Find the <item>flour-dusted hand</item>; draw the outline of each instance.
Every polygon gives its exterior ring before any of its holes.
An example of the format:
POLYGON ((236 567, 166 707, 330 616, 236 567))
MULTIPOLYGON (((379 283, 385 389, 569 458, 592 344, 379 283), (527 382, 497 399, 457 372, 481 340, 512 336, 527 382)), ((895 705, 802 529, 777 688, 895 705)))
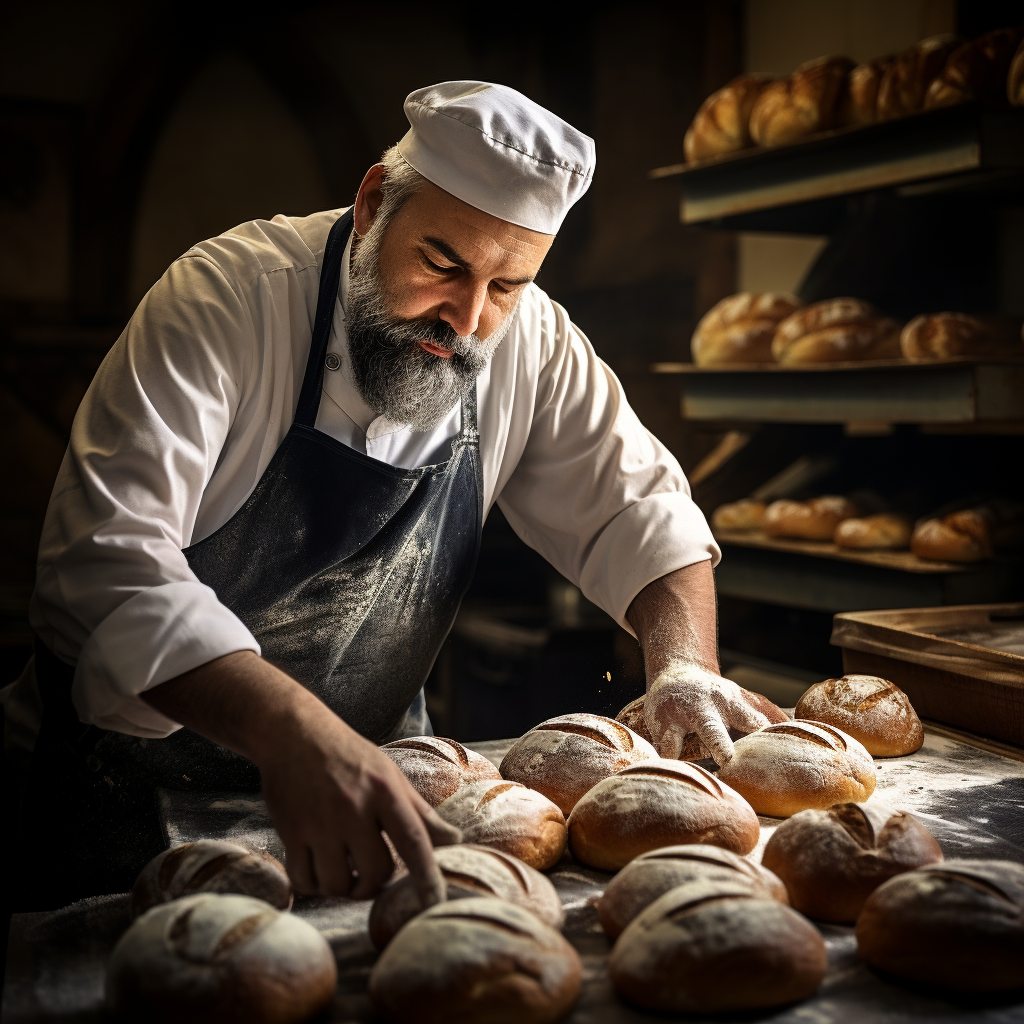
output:
POLYGON ((687 734, 695 732, 720 767, 733 756, 733 744, 729 734, 729 728, 745 733, 753 732, 769 724, 769 719, 748 704, 740 687, 729 679, 690 663, 679 661, 671 663, 658 674, 649 687, 644 704, 645 719, 655 746, 663 758, 678 758, 687 734))

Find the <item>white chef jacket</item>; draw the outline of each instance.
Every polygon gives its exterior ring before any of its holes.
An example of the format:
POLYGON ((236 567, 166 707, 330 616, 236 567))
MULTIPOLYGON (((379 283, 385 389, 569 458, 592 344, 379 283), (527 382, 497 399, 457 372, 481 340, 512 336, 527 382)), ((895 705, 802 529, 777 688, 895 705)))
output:
MULTIPOLYGON (((30 618, 39 637, 60 659, 76 666, 72 696, 81 721, 139 736, 164 737, 180 726, 138 697, 141 692, 225 654, 261 648, 247 628, 191 571, 182 549, 211 535, 234 515, 251 493, 292 423, 310 345, 323 253, 329 229, 343 210, 249 222, 191 248, 155 283, 104 360, 81 405, 47 511, 30 618)), ((626 609, 643 586, 677 568, 721 556, 676 459, 639 423, 616 379, 563 309, 534 284, 526 287, 508 332, 478 382, 479 426, 485 513, 497 500, 516 533, 624 627, 626 609)), ((431 431, 419 432, 377 416, 354 388, 344 323, 349 275, 345 258, 329 348, 341 365, 325 371, 317 428, 373 458, 406 469, 446 460, 461 421, 458 405, 431 431)))

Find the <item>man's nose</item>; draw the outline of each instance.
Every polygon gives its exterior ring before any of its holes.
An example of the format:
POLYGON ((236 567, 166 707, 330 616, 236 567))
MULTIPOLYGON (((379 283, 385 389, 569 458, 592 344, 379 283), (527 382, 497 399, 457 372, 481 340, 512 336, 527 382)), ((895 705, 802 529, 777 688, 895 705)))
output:
POLYGON ((476 285, 470 284, 462 287, 444 303, 439 313, 440 318, 449 324, 458 335, 465 337, 478 333, 487 299, 487 284, 476 285))

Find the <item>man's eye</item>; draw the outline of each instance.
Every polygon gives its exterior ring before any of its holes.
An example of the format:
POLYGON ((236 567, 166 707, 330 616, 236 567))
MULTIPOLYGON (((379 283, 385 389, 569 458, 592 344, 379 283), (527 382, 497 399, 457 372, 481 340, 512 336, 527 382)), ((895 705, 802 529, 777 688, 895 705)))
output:
POLYGON ((428 257, 424 257, 427 264, 433 269, 441 273, 445 274, 458 269, 456 266, 442 266, 437 264, 428 257))

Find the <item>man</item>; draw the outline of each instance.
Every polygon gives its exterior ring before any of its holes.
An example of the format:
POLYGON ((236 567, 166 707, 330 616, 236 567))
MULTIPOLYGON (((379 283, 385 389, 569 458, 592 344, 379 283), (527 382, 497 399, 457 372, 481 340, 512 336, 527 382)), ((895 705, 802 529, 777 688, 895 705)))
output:
POLYGON ((426 904, 444 892, 431 846, 459 839, 411 788, 376 743, 429 731, 421 688, 472 576, 483 517, 497 500, 518 534, 640 639, 649 682, 647 717, 659 751, 674 757, 685 734, 696 730, 721 763, 731 755, 728 727, 749 731, 767 723, 717 671, 712 564, 719 554, 675 460, 638 422, 615 379, 561 309, 532 283, 567 211, 589 186, 595 165, 593 141, 510 88, 458 81, 416 91, 405 102, 411 131, 366 174, 351 210, 249 223, 190 249, 155 285, 104 362, 78 414, 45 522, 32 615, 38 638, 35 668, 46 711, 32 760, 25 820, 33 868, 52 880, 55 862, 77 865, 76 893, 120 886, 163 844, 153 808, 155 787, 235 788, 261 785, 299 891, 367 898, 392 874, 385 833, 409 866, 426 904))

